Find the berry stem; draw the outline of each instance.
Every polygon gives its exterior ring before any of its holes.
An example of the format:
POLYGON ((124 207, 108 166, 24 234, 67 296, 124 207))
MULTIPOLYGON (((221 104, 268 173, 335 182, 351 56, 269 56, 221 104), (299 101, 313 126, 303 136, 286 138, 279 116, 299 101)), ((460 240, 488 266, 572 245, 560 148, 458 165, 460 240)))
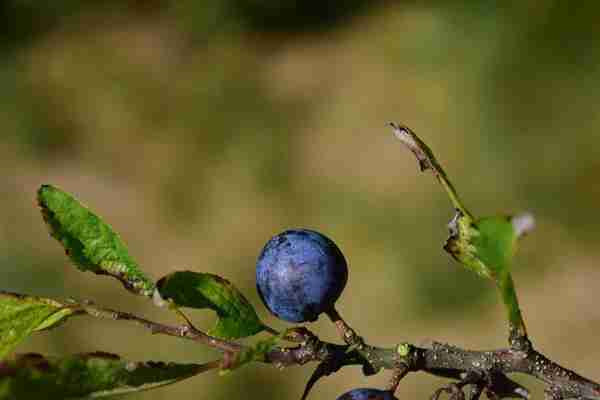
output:
POLYGON ((264 331, 274 336, 279 336, 280 334, 280 332, 271 327, 267 325, 263 324, 264 331))
POLYGON ((329 310, 325 312, 329 318, 335 324, 339 334, 342 339, 347 344, 355 347, 361 350, 365 345, 363 338, 356 333, 346 322, 340 315, 336 309, 333 307, 329 310))

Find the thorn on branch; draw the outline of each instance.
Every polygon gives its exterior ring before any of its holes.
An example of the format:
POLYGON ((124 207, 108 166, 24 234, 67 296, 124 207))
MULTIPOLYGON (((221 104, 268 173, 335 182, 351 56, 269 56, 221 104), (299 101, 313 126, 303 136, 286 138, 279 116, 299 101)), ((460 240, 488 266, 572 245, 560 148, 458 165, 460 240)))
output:
POLYGON ((320 363, 315 370, 309 379, 304 390, 301 400, 306 400, 310 392, 316 383, 322 378, 338 371, 344 364, 346 352, 335 352, 325 360, 320 363))

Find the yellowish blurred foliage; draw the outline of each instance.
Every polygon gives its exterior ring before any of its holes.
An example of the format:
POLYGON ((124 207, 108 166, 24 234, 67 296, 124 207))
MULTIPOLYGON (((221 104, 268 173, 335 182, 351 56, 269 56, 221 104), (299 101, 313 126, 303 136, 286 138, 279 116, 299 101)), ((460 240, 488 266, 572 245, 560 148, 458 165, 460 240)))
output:
MULTIPOLYGON (((505 322, 493 288, 455 265, 441 248, 452 211, 444 193, 429 175, 419 174, 414 160, 384 125, 391 119, 408 125, 430 144, 470 208, 479 215, 527 210, 537 215, 538 229, 524 241, 514 273, 531 336, 541 351, 588 377, 600 376, 592 344, 600 327, 597 307, 600 224, 596 208, 600 201, 600 96, 599 5, 551 1, 506 3, 502 7, 492 2, 348 2, 348 9, 336 9, 332 1, 288 9, 257 1, 157 2, 106 3, 59 1, 53 11, 21 1, 7 1, 0 14, 5 38, 0 65, 0 265, 2 289, 46 296, 88 298, 105 305, 168 321, 174 318, 123 291, 114 281, 76 271, 49 237, 34 204, 34 192, 41 183, 53 183, 73 193, 115 227, 147 272, 156 278, 180 268, 221 274, 242 289, 263 317, 279 328, 285 325, 268 316, 254 289, 254 270, 257 254, 269 237, 289 227, 308 227, 324 232, 339 244, 350 263, 350 280, 338 306, 341 312, 370 343, 388 344, 432 338, 472 348, 500 347, 505 341, 505 322)), ((51 333, 39 335, 18 350, 58 354, 100 350, 118 353, 135 360, 208 361, 211 351, 113 322, 74 321, 51 333)), ((297 368, 285 373, 266 366, 245 368, 227 376, 207 375, 170 387, 130 397, 141 399, 298 399, 311 367, 297 368)), ((358 370, 346 370, 321 382, 311 397, 331 400, 350 388, 368 385, 358 370)), ((407 377, 399 392, 399 398, 423 398, 433 392, 433 377, 407 377)), ((323 319, 314 328, 324 338, 335 339, 333 327, 323 319)), ((211 313, 193 313, 199 326, 211 324, 211 313)), ((385 377, 377 376, 367 381, 381 385, 385 377)))

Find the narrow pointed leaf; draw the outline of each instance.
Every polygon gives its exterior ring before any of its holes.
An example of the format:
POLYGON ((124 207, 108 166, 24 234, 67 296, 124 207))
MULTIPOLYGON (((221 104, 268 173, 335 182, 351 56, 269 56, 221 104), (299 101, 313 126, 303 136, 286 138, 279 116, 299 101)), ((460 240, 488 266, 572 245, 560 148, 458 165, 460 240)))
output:
POLYGON ((196 308, 210 308, 217 313, 218 319, 215 327, 209 333, 214 336, 225 338, 238 338, 250 336, 261 332, 265 327, 258 317, 253 307, 240 291, 228 281, 216 275, 205 273, 198 273, 190 271, 180 271, 167 275, 158 281, 157 288, 162 298, 172 301, 176 306, 196 308))
POLYGON ((70 316, 81 312, 77 306, 65 304, 49 299, 18 294, 0 291, 0 360, 10 353, 15 347, 32 333, 36 331, 47 329, 54 327, 70 316))
POLYGON ((180 364, 156 362, 128 362, 115 355, 104 353, 89 353, 57 358, 44 357, 36 354, 26 354, 0 362, 0 400, 27 399, 72 399, 104 397, 152 389, 174 383, 208 370, 218 367, 218 362, 203 364, 180 364))
POLYGON ((38 201, 43 217, 49 228, 51 235, 61 243, 69 257, 80 270, 93 272, 102 275, 108 275, 118 279, 129 290, 137 294, 151 296, 154 290, 154 284, 140 269, 134 259, 130 256, 126 247, 116 232, 108 225, 71 195, 51 185, 42 185, 38 191, 38 201))

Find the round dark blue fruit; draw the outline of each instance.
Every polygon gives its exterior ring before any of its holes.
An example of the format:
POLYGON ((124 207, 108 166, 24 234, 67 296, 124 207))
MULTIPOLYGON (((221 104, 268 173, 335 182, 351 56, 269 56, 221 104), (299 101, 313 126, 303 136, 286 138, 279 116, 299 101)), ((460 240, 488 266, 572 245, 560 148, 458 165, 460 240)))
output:
POLYGON ((322 312, 330 311, 346 285, 348 275, 347 264, 343 254, 334 242, 319 232, 305 229, 288 230, 277 235, 268 241, 258 259, 256 271, 257 289, 264 304, 275 316, 289 322, 300 322, 315 321, 322 312))
POLYGON ((336 400, 398 400, 390 391, 384 391, 376 389, 366 388, 362 388, 358 389, 355 389, 345 393, 336 400))

